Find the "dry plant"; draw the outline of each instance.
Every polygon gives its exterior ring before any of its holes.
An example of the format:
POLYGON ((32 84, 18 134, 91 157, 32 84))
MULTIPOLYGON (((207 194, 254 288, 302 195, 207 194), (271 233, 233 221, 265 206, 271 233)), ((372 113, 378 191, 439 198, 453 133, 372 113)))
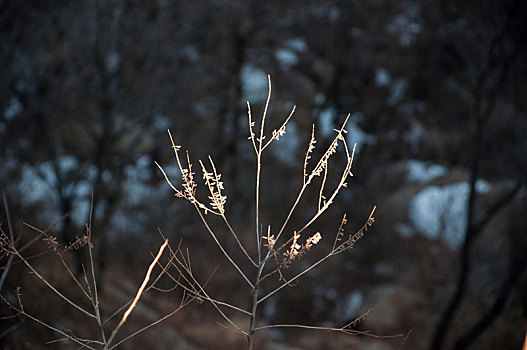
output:
MULTIPOLYGON (((136 294, 131 300, 111 314, 103 318, 94 265, 92 240, 91 213, 89 222, 86 226, 86 234, 72 243, 64 247, 58 241, 56 237, 49 233, 49 229, 42 230, 25 223, 23 224, 39 233, 36 237, 18 249, 19 241, 14 238, 6 203, 4 197, 4 203, 8 220, 9 236, 0 225, 0 236, 1 258, 8 257, 2 276, 2 283, 12 265, 22 263, 55 295, 74 310, 80 313, 90 322, 96 322, 99 335, 94 338, 88 338, 75 334, 72 330, 59 327, 45 321, 24 308, 22 297, 21 288, 17 287, 14 295, 8 296, 0 293, 0 300, 17 313, 3 318, 13 318, 21 315, 57 333, 61 337, 49 343, 69 341, 77 344, 79 348, 111 350, 146 330, 169 318, 189 304, 200 291, 196 289, 194 285, 187 285, 181 281, 181 277, 177 277, 178 285, 185 286, 178 306, 155 321, 150 323, 120 339, 116 337, 118 332, 127 320, 142 296, 152 289, 157 290, 156 283, 169 272, 169 267, 176 266, 178 271, 186 271, 191 274, 190 265, 185 254, 180 250, 181 244, 174 249, 170 247, 166 238, 154 257, 136 294), (37 257, 49 253, 54 253, 58 258, 66 273, 78 289, 84 300, 76 302, 70 294, 60 290, 47 278, 37 270, 32 260, 37 257), (88 273, 85 268, 81 277, 74 274, 67 261, 67 253, 78 249, 88 249, 89 261, 88 273), (23 254, 25 250, 40 239, 46 246, 46 251, 28 257, 23 254), (166 249, 170 252, 166 262, 162 264, 160 260, 166 249), (155 277, 151 276, 157 264, 162 267, 155 277)), ((175 274, 170 273, 172 279, 175 274)))
POLYGON ((250 291, 251 298, 248 309, 211 298, 195 279, 190 280, 192 286, 200 292, 192 295, 197 298, 211 302, 227 323, 225 327, 247 338, 249 349, 253 349, 256 332, 273 328, 298 328, 338 332, 351 335, 364 334, 375 336, 367 332, 357 330, 353 327, 367 315, 362 315, 354 321, 338 327, 324 327, 296 324, 282 324, 260 325, 257 320, 261 304, 284 288, 293 284, 301 277, 330 258, 351 249, 374 221, 374 206, 364 225, 354 234, 345 234, 346 214, 343 218, 334 238, 332 248, 315 262, 289 277, 285 277, 284 271, 315 247, 325 237, 320 232, 308 233, 312 225, 331 206, 340 190, 347 185, 351 172, 355 149, 347 144, 345 128, 349 115, 340 128, 335 130, 336 136, 314 166, 310 169, 311 160, 316 143, 314 125, 303 163, 303 180, 297 196, 279 228, 273 228, 261 219, 260 206, 262 155, 267 148, 286 133, 286 127, 294 112, 294 108, 278 130, 273 130, 269 140, 265 135, 265 127, 271 92, 271 82, 269 76, 269 90, 262 116, 258 128, 253 118, 248 101, 249 140, 252 144, 256 157, 255 213, 254 232, 255 249, 251 255, 239 239, 239 235, 230 223, 225 208, 227 198, 224 194, 224 188, 221 176, 210 156, 207 164, 199 160, 205 187, 208 191, 208 204, 197 197, 198 185, 189 152, 181 153, 181 146, 176 145, 169 130, 168 132, 178 167, 181 173, 181 187, 174 185, 162 167, 156 162, 163 175, 177 197, 184 198, 194 207, 206 230, 223 255, 235 269, 250 291), (303 225, 294 229, 290 221, 308 187, 316 183, 318 195, 316 213, 303 225), (236 262, 233 256, 220 241, 216 230, 209 222, 205 214, 219 216, 243 255, 244 262, 236 262), (347 162, 341 171, 338 183, 331 189, 326 188, 330 158, 337 153, 341 149, 347 162), (248 318, 248 327, 235 322, 228 314, 235 311, 248 318), (271 276, 277 276, 278 281, 271 282, 271 276), (250 274, 246 270, 251 269, 250 274))

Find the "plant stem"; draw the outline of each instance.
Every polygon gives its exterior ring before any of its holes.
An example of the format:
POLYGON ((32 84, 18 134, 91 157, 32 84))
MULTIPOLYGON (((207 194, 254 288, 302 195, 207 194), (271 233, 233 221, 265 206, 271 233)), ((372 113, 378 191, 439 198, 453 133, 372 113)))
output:
POLYGON ((248 349, 253 350, 254 344, 254 336, 256 325, 256 320, 258 305, 258 292, 262 273, 264 265, 260 261, 260 265, 257 274, 256 279, 253 290, 252 301, 251 313, 250 320, 249 334, 247 335, 248 343, 248 349))

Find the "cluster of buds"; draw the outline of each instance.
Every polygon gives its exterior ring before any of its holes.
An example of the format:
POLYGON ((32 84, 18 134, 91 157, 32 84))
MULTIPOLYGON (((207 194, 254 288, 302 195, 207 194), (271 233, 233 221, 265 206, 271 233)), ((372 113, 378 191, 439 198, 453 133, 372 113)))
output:
POLYGON ((292 244, 289 249, 285 254, 289 260, 292 260, 299 256, 303 255, 306 252, 311 249, 312 246, 317 244, 322 238, 320 232, 318 232, 312 236, 307 239, 304 245, 299 245, 298 240, 301 236, 294 231, 293 240, 292 244))
POLYGON ((317 232, 316 234, 311 237, 309 237, 306 241, 305 246, 304 244, 305 249, 309 250, 312 246, 317 244, 321 239, 322 238, 320 232, 317 232))
POLYGON ((58 241, 56 237, 52 236, 46 236, 48 237, 44 237, 43 240, 44 244, 48 247, 49 250, 54 252, 58 252, 58 241))
POLYGON ((264 243, 264 246, 268 247, 269 250, 272 250, 276 242, 274 235, 268 235, 269 236, 263 237, 267 242, 268 243, 264 243))
POLYGON ((299 253, 300 248, 301 250, 301 244, 300 246, 297 242, 300 237, 300 235, 295 231, 294 230, 293 240, 292 244, 287 254, 289 254, 288 255, 290 259, 294 259, 299 253))
POLYGON ((280 137, 284 135, 285 135, 286 131, 286 124, 282 125, 280 129, 278 129, 278 132, 276 129, 272 131, 272 138, 276 140, 279 140, 280 137))
POLYGON ((214 174, 210 172, 206 171, 205 167, 202 164, 203 170, 203 178, 210 191, 211 195, 208 197, 210 201, 211 208, 216 210, 222 214, 225 212, 224 206, 228 197, 222 195, 221 190, 224 190, 223 184, 220 180, 221 178, 221 174, 214 174))
POLYGON ((72 249, 77 250, 79 249, 88 243, 88 237, 89 236, 85 235, 81 237, 76 239, 76 241, 71 244, 66 248, 69 249, 74 248, 72 249))

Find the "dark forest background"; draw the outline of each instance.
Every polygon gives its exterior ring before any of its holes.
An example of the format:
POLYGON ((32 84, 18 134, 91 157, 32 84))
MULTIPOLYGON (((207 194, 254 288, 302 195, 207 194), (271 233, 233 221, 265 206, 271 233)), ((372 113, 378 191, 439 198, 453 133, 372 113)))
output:
MULTIPOLYGON (((375 307, 359 328, 383 335, 412 332, 403 349, 521 349, 527 325, 527 70, 527 2, 510 0, 460 1, 448 0, 292 1, 154 1, 0 1, 0 187, 5 193, 14 230, 21 245, 39 234, 22 222, 53 232, 65 246, 83 235, 90 211, 91 190, 94 197, 93 235, 96 264, 107 308, 113 310, 133 295, 161 240, 157 227, 174 243, 181 239, 193 257, 193 269, 204 279, 219 264, 209 286, 218 297, 235 301, 247 299, 247 294, 210 239, 189 204, 175 197, 154 162, 160 162, 171 176, 178 176, 166 130, 170 128, 175 140, 197 160, 211 155, 223 177, 228 197, 227 212, 246 243, 253 237, 255 164, 248 128, 246 100, 251 102, 255 116, 261 114, 267 93, 267 73, 273 85, 268 128, 277 128, 295 103, 297 109, 285 136, 274 144, 263 161, 262 208, 263 222, 277 225, 290 207, 301 183, 303 157, 314 123, 320 149, 330 140, 349 112, 348 138, 359 147, 351 181, 317 229, 333 235, 346 211, 351 229, 360 227, 376 204, 376 222, 352 251, 339 256, 264 305, 262 321, 339 325, 375 307)), ((245 340, 217 325, 218 317, 209 305, 196 303, 122 348, 227 349, 243 347, 245 340)), ((0 289, 3 296, 12 297, 20 285, 26 308, 43 319, 69 329, 89 329, 19 264, 14 264, 0 289)), ((263 333, 258 347, 264 349, 397 349, 402 339, 378 339, 292 330, 263 333)), ((7 349, 69 348, 75 345, 44 344, 58 336, 21 317, 0 320, 0 345, 7 349)), ((132 322, 153 320, 175 297, 166 292, 147 300, 132 322)), ((33 260, 50 278, 67 289, 66 281, 46 254, 33 260)), ((38 241, 28 250, 28 256, 46 250, 38 241)), ((72 255, 72 264, 80 266, 82 254, 72 255)), ((0 305, 3 316, 14 312, 0 305)), ((224 231, 228 248, 236 249, 224 231)), ((5 269, 8 256, 2 255, 0 262, 5 269)), ((2 203, 1 224, 7 223, 2 203)))

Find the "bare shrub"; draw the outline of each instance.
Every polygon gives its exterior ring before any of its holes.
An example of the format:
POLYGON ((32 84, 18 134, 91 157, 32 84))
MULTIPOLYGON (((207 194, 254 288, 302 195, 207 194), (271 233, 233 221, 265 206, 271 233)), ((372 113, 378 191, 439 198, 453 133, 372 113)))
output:
POLYGON ((370 310, 350 322, 338 327, 330 327, 302 324, 262 324, 258 320, 260 305, 286 287, 294 286, 300 278, 330 258, 351 250, 374 222, 375 206, 361 228, 354 233, 346 233, 345 226, 347 222, 345 213, 332 240, 331 248, 306 266, 297 266, 297 270, 290 268, 315 249, 321 250, 320 243, 327 235, 313 230, 312 226, 329 208, 352 175, 351 170, 355 152, 355 145, 351 148, 347 142, 345 129, 349 114, 340 128, 335 130, 335 137, 316 162, 312 161, 316 143, 314 125, 304 157, 301 186, 280 227, 272 227, 261 215, 261 190, 262 154, 273 143, 285 135, 287 125, 294 113, 295 107, 279 128, 272 131, 272 136, 268 140, 265 135, 265 125, 271 94, 271 82, 269 77, 269 90, 263 113, 258 126, 254 120, 248 103, 249 140, 256 155, 254 245, 250 249, 244 246, 237 231, 230 223, 226 209, 227 197, 224 192, 222 176, 211 157, 205 162, 199 161, 207 200, 198 195, 198 183, 189 152, 182 154, 181 147, 176 144, 168 131, 176 162, 181 174, 181 184, 176 186, 160 165, 156 163, 177 197, 185 199, 193 206, 206 230, 225 259, 232 265, 250 293, 249 307, 245 308, 216 298, 207 291, 207 286, 213 274, 202 282, 193 273, 188 249, 183 249, 180 242, 176 247, 171 246, 160 230, 164 241, 148 268, 144 278, 134 297, 130 301, 107 316, 103 317, 97 283, 93 252, 91 218, 86 226, 86 234, 67 246, 61 246, 57 238, 48 232, 23 223, 39 234, 20 248, 9 223, 9 236, 0 225, 1 260, 8 257, 1 280, 1 287, 11 265, 21 263, 56 297, 95 325, 98 336, 77 334, 73 331, 47 322, 25 309, 20 288, 12 295, 0 294, 0 300, 17 313, 10 317, 24 316, 60 335, 56 341, 68 341, 88 349, 113 349, 146 330, 169 318, 192 302, 209 302, 224 320, 219 325, 246 338, 248 349, 254 348, 256 334, 261 331, 279 328, 293 328, 334 332, 350 335, 363 335, 384 338, 356 328, 357 324, 367 316, 370 310), (150 289, 168 293, 177 289, 181 291, 181 298, 178 306, 164 315, 119 339, 118 334, 141 299, 150 289), (39 272, 32 262, 34 256, 26 257, 24 249, 41 239, 46 251, 40 255, 50 253, 56 256, 66 275, 74 284, 78 293, 84 301, 80 302, 55 286, 52 280, 39 272), (316 194, 315 213, 301 225, 294 227, 292 217, 300 208, 300 203, 309 189, 316 194), (218 217, 225 226, 240 253, 237 257, 226 248, 219 238, 216 227, 210 224, 207 214, 218 217), (69 266, 67 257, 68 253, 80 249, 88 249, 89 267, 76 275, 69 266), (339 151, 344 156, 345 164, 341 168, 335 181, 329 181, 330 162, 339 151), (163 277, 172 281, 172 287, 165 289, 160 288, 158 282, 163 277))
POLYGON ((280 127, 272 131, 271 138, 265 136, 265 125, 271 94, 271 82, 269 77, 269 90, 262 117, 258 126, 253 118, 249 101, 248 106, 249 139, 256 156, 256 171, 254 241, 255 248, 252 252, 243 245, 236 230, 231 226, 225 207, 227 200, 221 175, 212 158, 208 156, 208 162, 199 161, 208 201, 200 199, 195 171, 188 151, 183 153, 168 131, 176 162, 181 174, 181 184, 177 187, 158 163, 156 163, 177 197, 185 199, 194 207, 207 232, 223 255, 235 269, 250 291, 251 299, 250 308, 244 309, 231 303, 213 299, 202 288, 197 296, 211 302, 227 323, 225 327, 247 338, 249 350, 254 348, 255 334, 263 330, 274 328, 298 328, 338 332, 352 335, 361 334, 370 334, 354 328, 364 315, 351 322, 338 327, 326 327, 297 324, 273 324, 261 325, 257 322, 261 304, 287 286, 292 286, 300 278, 313 269, 333 256, 351 250, 367 229, 373 224, 375 207, 371 211, 363 226, 357 232, 350 234, 345 233, 346 214, 343 218, 334 238, 332 248, 313 263, 287 278, 285 271, 313 249, 326 235, 319 232, 309 232, 313 223, 322 216, 335 200, 337 195, 347 184, 348 179, 352 176, 351 171, 355 149, 347 144, 345 128, 349 115, 340 128, 335 130, 336 134, 329 146, 314 164, 311 160, 316 143, 314 125, 303 163, 303 181, 296 198, 279 228, 270 227, 261 217, 260 212, 262 154, 275 141, 285 135, 288 121, 292 118, 295 107, 280 127), (303 225, 293 229, 290 221, 307 189, 310 185, 317 186, 318 195, 315 214, 303 225), (237 261, 220 241, 216 228, 211 225, 207 213, 220 217, 243 256, 244 261, 237 261), (332 189, 326 188, 328 176, 329 161, 339 151, 345 155, 346 163, 340 171, 339 180, 332 189), (248 327, 236 322, 227 312, 237 312, 248 319, 248 327))
MULTIPOLYGON (((2 276, 3 281, 12 265, 21 263, 52 293, 57 297, 57 304, 66 303, 71 309, 84 317, 83 326, 94 322, 99 333, 97 337, 78 334, 72 330, 46 322, 43 318, 25 309, 22 296, 21 288, 17 287, 13 295, 0 294, 0 300, 17 313, 6 318, 22 316, 31 320, 56 333, 61 337, 51 342, 71 342, 77 344, 80 348, 93 349, 113 349, 135 336, 169 318, 192 302, 197 291, 193 286, 186 286, 178 306, 155 321, 147 324, 118 340, 117 334, 127 320, 142 296, 152 289, 157 289, 156 284, 161 278, 169 272, 168 268, 173 265, 176 259, 178 263, 187 264, 184 254, 180 251, 180 247, 169 249, 170 253, 167 262, 161 263, 161 259, 168 246, 168 240, 165 240, 154 257, 136 294, 131 300, 107 316, 103 317, 94 264, 91 222, 90 214, 90 222, 86 227, 86 234, 67 246, 62 246, 54 235, 48 233, 49 229, 42 230, 25 223, 28 227, 36 231, 38 235, 19 248, 19 240, 15 239, 11 225, 8 221, 9 236, 0 225, 1 258, 8 257, 2 276), (64 274, 76 285, 76 291, 68 290, 62 290, 54 285, 54 281, 38 270, 32 260, 38 257, 50 253, 54 254, 64 269, 64 274), (68 253, 80 249, 87 249, 89 256, 89 267, 80 274, 75 274, 70 267, 68 253), (45 250, 33 256, 25 257, 25 249, 42 239, 45 250), (161 272, 152 273, 156 265, 161 266, 161 272)), ((7 205, 4 197, 4 203, 8 219, 7 205)), ((83 333, 89 332, 84 328, 83 333)))

